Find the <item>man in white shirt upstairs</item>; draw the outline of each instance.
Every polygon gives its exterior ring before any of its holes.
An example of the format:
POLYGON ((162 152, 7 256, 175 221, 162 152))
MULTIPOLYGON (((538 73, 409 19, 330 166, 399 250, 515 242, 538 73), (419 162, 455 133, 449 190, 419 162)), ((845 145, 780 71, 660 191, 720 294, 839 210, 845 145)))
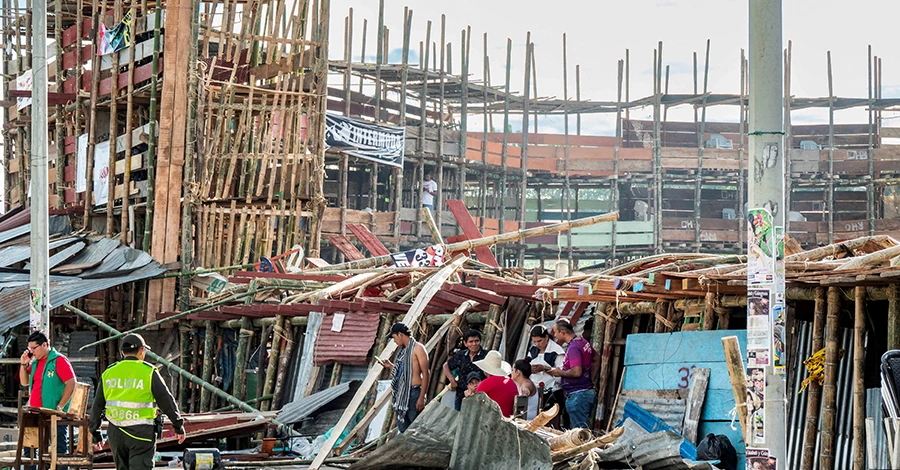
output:
POLYGON ((431 173, 425 174, 422 186, 422 196, 421 194, 422 207, 428 208, 430 210, 434 211, 434 200, 438 187, 436 182, 432 180, 431 173))

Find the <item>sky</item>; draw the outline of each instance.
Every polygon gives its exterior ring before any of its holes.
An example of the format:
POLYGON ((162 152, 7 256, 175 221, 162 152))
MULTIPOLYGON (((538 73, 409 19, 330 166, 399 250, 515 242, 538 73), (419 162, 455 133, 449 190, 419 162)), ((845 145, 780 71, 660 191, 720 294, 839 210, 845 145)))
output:
MULTIPOLYGON (((412 37, 413 61, 418 64, 418 43, 425 38, 427 20, 432 22, 432 41, 440 41, 441 14, 446 15, 446 36, 453 48, 453 72, 460 72, 460 33, 467 25, 472 27, 470 74, 481 80, 484 33, 488 34, 488 50, 493 84, 503 83, 507 37, 512 40, 511 90, 521 92, 523 88, 526 33, 531 31, 535 53, 538 96, 563 98, 563 33, 567 35, 568 82, 570 98, 575 94, 575 66, 580 65, 582 99, 615 101, 617 61, 625 58, 625 49, 630 49, 630 98, 652 95, 653 52, 659 41, 663 41, 663 63, 670 67, 669 93, 693 93, 693 53, 697 51, 701 92, 706 41, 710 39, 709 91, 715 93, 740 93, 740 50, 748 48, 748 0, 633 0, 625 2, 605 2, 597 0, 557 0, 553 2, 530 0, 385 0, 385 23, 390 32, 389 61, 399 63, 401 58, 403 11, 406 5, 413 11, 412 37)), ((835 95, 842 97, 866 97, 868 93, 868 45, 873 46, 873 54, 883 58, 883 97, 900 97, 900 51, 896 46, 896 20, 900 11, 900 2, 885 0, 787 0, 783 8, 783 42, 792 41, 792 94, 799 97, 828 97, 827 52, 831 51, 835 95)), ((359 61, 363 18, 368 19, 367 57, 373 62, 379 0, 331 0, 330 56, 336 60, 343 56, 344 18, 352 6, 354 13, 354 60, 359 61)), ((608 135, 614 133, 614 116, 584 116, 582 130, 583 134, 608 135)), ((793 124, 828 123, 827 110, 813 111, 805 110, 792 112, 793 124)), ((708 121, 738 121, 738 107, 713 107, 708 110, 708 121)), ((866 110, 836 111, 835 120, 839 123, 867 123, 866 110)), ((691 107, 669 110, 669 120, 694 120, 691 107)), ((541 127, 562 131, 563 117, 541 119, 541 127)), ((631 113, 633 119, 653 118, 651 107, 631 113)), ((470 117, 470 130, 477 130, 482 122, 476 116, 470 117)), ((895 115, 885 113, 884 126, 893 126, 895 115)), ((518 131, 521 122, 515 119, 511 126, 518 131)))

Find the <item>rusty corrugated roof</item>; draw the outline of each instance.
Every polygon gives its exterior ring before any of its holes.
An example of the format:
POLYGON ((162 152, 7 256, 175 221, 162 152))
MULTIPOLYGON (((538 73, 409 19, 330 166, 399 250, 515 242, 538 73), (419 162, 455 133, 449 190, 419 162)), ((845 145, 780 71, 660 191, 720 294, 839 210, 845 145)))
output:
POLYGON ((339 313, 327 315, 323 321, 315 345, 315 365, 320 366, 335 362, 350 365, 361 365, 367 363, 367 355, 373 344, 377 333, 379 322, 379 315, 356 312, 357 313, 339 313), (344 315, 343 324, 339 331, 333 331, 334 320, 337 315, 344 315))

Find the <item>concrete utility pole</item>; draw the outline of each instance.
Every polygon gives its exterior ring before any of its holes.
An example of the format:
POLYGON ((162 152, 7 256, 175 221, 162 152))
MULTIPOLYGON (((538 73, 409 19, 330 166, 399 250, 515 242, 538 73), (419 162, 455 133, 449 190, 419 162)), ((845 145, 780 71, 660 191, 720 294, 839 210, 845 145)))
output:
POLYGON ((30 279, 31 295, 30 326, 32 330, 39 330, 49 334, 49 312, 48 308, 49 280, 48 266, 49 254, 48 148, 47 144, 48 132, 48 104, 47 100, 48 82, 46 63, 47 10, 45 0, 34 0, 32 13, 33 49, 32 74, 33 80, 32 92, 31 149, 31 188, 31 264, 30 279))
POLYGON ((797 462, 786 462, 785 380, 784 331, 785 306, 784 301, 785 281, 784 277, 783 242, 786 211, 784 187, 785 161, 783 98, 782 29, 782 0, 749 0, 749 154, 753 161, 749 165, 748 230, 748 311, 747 342, 748 410, 750 414, 746 439, 748 463, 758 459, 769 464, 774 457, 779 470, 799 466, 797 462))

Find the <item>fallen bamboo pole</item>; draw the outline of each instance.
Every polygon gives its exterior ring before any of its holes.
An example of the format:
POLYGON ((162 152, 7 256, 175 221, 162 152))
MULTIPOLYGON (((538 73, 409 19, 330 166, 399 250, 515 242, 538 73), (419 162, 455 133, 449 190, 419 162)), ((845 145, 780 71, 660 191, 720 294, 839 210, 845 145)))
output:
MULTIPOLYGON (((527 229, 522 229, 512 232, 444 245, 444 254, 473 249, 477 247, 517 241, 525 238, 559 232, 576 228, 619 219, 618 212, 610 212, 610 213, 574 220, 570 222, 564 222, 527 229)), ((393 262, 392 254, 332 265, 327 267, 308 270, 304 273, 317 273, 327 270, 358 269, 376 266, 393 262)))
POLYGON ((900 245, 899 245, 883 249, 866 255, 852 258, 844 264, 843 264, 833 271, 842 271, 856 269, 876 265, 890 261, 893 258, 900 256, 900 245))
MULTIPOLYGON (((146 354, 150 359, 159 363, 179 374, 181 376, 200 386, 205 390, 221 398, 231 404, 248 413, 253 413, 262 416, 262 412, 246 403, 223 391, 217 387, 205 381, 147 349, 146 354)), ((76 314, 88 322, 114 335, 122 335, 117 330, 97 319, 85 312, 74 307, 69 304, 63 306, 68 310, 76 314)), ((285 426, 273 418, 272 423, 281 426, 285 426)))
POLYGON ((134 333, 158 326, 164 323, 186 317, 192 314, 204 311, 238 300, 254 296, 262 291, 273 289, 272 287, 261 287, 263 288, 253 289, 245 293, 234 295, 218 301, 206 304, 196 308, 179 313, 175 315, 146 324, 125 332, 118 332, 110 336, 90 344, 84 346, 78 350, 81 350, 92 347, 114 340, 118 339, 128 334, 134 333))
POLYGON ((785 262, 796 261, 817 261, 830 256, 835 256, 863 247, 866 243, 871 242, 875 243, 884 247, 896 246, 898 242, 889 236, 882 235, 873 237, 867 236, 844 241, 839 243, 835 243, 785 257, 785 262))

